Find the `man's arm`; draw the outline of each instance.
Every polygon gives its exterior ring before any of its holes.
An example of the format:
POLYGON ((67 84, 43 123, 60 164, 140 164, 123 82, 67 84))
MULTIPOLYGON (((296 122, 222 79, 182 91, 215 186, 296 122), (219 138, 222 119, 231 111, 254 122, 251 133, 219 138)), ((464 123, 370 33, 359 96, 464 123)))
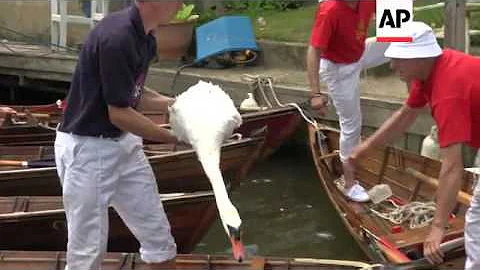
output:
POLYGON ((403 105, 403 107, 398 110, 388 119, 384 123, 374 134, 369 137, 355 149, 350 158, 354 162, 363 155, 366 150, 372 147, 379 146, 383 145, 391 141, 408 129, 415 120, 418 114, 421 109, 412 108, 407 105, 403 105))
POLYGON ((307 52, 307 72, 309 84, 310 86, 311 106, 318 114, 322 116, 326 114, 326 106, 328 102, 328 98, 325 96, 320 94, 319 77, 319 67, 321 52, 321 50, 311 45, 309 45, 307 52))
POLYGON ((439 185, 436 196, 436 209, 431 229, 424 243, 424 256, 433 264, 440 264, 443 260, 444 254, 440 249, 440 245, 444 236, 449 215, 456 203, 457 194, 463 183, 463 161, 462 157, 461 144, 457 143, 440 149, 442 164, 439 179, 439 185))
POLYGON ((319 80, 319 67, 321 51, 319 48, 314 47, 311 45, 309 45, 307 53, 307 73, 311 92, 314 93, 320 93, 319 80))
POLYGON ((15 114, 16 112, 15 110, 9 107, 8 107, 2 106, 4 107, 0 107, 0 117, 4 117, 8 114, 15 114))
POLYGON ((108 105, 108 111, 110 120, 115 126, 124 131, 130 132, 136 135, 146 139, 159 142, 170 143, 177 143, 177 139, 168 129, 162 128, 151 120, 130 107, 119 107, 108 105))
POLYGON ((463 183, 463 172, 462 143, 457 143, 440 149, 440 152, 442 163, 439 179, 439 187, 437 191, 437 210, 432 224, 443 229, 447 224, 449 214, 452 210, 456 203, 457 194, 463 183))
POLYGON ((140 111, 159 111, 167 113, 168 111, 168 106, 172 104, 176 100, 173 98, 171 98, 161 94, 145 86, 144 87, 144 91, 137 108, 140 111))
MULTIPOLYGON (((151 120, 134 110, 129 104, 130 94, 130 90, 135 87, 134 68, 136 55, 132 53, 125 44, 132 41, 126 38, 122 39, 117 39, 110 37, 99 43, 99 70, 102 87, 102 93, 105 101, 108 106, 108 111, 110 122, 121 130, 132 133, 147 139, 160 142, 173 143, 177 142, 176 137, 168 130, 160 127, 151 120)), ((154 107, 160 109, 166 109, 168 102, 156 101, 152 106, 149 102, 143 104, 143 108, 154 107)), ((151 100, 153 96, 155 96, 153 92, 146 91, 147 100, 151 100)))

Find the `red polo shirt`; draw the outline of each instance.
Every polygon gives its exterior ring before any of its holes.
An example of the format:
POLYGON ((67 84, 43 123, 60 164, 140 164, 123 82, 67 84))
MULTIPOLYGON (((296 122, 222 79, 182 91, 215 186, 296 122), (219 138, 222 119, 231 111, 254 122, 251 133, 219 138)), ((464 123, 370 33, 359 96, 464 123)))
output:
POLYGON ((480 58, 474 57, 457 51, 446 49, 443 53, 437 60, 427 81, 425 82, 417 81, 413 82, 410 88, 409 96, 406 102, 409 107, 415 108, 419 108, 428 104, 431 109, 432 115, 438 127, 438 135, 440 148, 456 143, 465 143, 475 148, 480 148, 480 58))
POLYGON ((376 9, 376 0, 363 0, 359 1, 356 10, 347 5, 346 0, 328 0, 328 1, 320 3, 316 13, 315 21, 312 30, 310 40, 310 45, 320 49, 322 53, 321 57, 337 63, 352 63, 358 61, 364 52, 369 22, 372 18, 376 9))

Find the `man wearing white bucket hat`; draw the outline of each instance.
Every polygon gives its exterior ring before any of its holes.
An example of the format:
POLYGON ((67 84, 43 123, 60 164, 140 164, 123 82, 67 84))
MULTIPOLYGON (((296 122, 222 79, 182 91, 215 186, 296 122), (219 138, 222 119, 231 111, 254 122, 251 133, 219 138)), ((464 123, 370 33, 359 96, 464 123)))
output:
POLYGON ((376 8, 376 0, 360 1, 356 0, 325 0, 320 1, 311 35, 307 56, 307 65, 308 75, 311 91, 311 106, 318 114, 323 115, 326 107, 328 98, 320 93, 319 78, 327 85, 328 91, 338 114, 341 131, 340 140, 340 158, 343 164, 343 176, 344 184, 338 185, 344 194, 353 201, 364 202, 369 200, 368 194, 354 179, 353 169, 348 164, 347 160, 352 150, 360 142, 362 120, 360 104, 360 72, 364 69, 384 64, 389 60, 383 56, 389 43, 377 43, 375 38, 367 38, 369 23, 374 16, 376 8))
MULTIPOLYGON (((456 196, 463 183, 463 176, 462 143, 475 148, 480 148, 480 115, 477 110, 480 106, 480 59, 460 52, 448 49, 442 50, 438 44, 433 32, 429 26, 421 22, 412 22, 408 28, 409 35, 414 39, 411 43, 391 43, 384 56, 391 58, 391 68, 397 72, 402 80, 409 83, 409 95, 405 104, 372 135, 356 148, 349 159, 353 163, 363 155, 367 149, 384 144, 390 141, 397 135, 401 134, 413 123, 421 108, 427 105, 430 107, 432 116, 438 127, 438 136, 442 165, 439 180, 440 185, 437 194, 437 209, 432 224, 430 232, 424 243, 424 254, 433 263, 440 263, 444 258, 439 246, 444 236, 449 214, 452 210, 456 202, 456 196)), ((467 257, 465 269, 480 269, 480 185, 477 184, 465 222, 465 242, 467 257)))

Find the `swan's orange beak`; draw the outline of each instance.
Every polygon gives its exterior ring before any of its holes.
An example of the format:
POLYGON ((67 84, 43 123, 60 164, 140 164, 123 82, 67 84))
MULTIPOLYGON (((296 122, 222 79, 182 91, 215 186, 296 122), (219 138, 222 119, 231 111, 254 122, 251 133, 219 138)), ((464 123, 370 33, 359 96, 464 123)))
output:
POLYGON ((236 239, 236 237, 231 237, 230 239, 232 247, 232 251, 234 259, 238 261, 238 262, 242 262, 245 258, 245 251, 244 246, 240 239, 236 239))
POLYGON ((230 239, 232 247, 233 258, 239 262, 242 262, 245 258, 245 251, 244 246, 241 240, 241 233, 240 228, 234 228, 230 226, 227 225, 230 233, 230 239))

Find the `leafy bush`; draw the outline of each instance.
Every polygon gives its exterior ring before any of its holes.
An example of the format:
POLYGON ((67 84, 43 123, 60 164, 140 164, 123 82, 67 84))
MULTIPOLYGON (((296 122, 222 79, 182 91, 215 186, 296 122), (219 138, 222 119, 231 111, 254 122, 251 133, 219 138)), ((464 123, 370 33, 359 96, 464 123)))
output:
POLYGON ((270 10, 283 11, 287 9, 292 9, 297 8, 304 5, 307 1, 289 0, 245 0, 241 1, 224 1, 224 6, 226 10, 237 11, 243 11, 252 10, 259 11, 263 10, 265 11, 270 10))
POLYGON ((185 21, 194 20, 199 18, 199 15, 197 14, 193 14, 193 13, 195 6, 194 4, 188 4, 188 5, 184 3, 182 6, 183 7, 179 10, 178 11, 174 19, 174 21, 185 21))

